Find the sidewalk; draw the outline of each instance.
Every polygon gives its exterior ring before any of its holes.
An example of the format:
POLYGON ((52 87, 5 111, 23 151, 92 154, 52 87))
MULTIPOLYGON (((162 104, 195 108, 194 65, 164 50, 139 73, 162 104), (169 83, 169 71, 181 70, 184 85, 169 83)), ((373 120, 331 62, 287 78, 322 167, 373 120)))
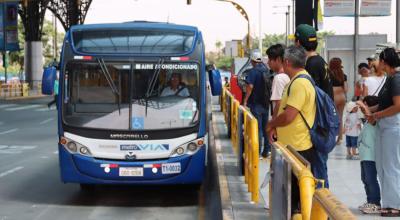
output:
POLYGON ((361 180, 360 160, 346 160, 346 147, 344 142, 341 146, 336 146, 334 150, 330 153, 328 161, 328 170, 330 186, 330 191, 352 211, 355 216, 359 219, 371 220, 382 219, 396 219, 394 218, 382 218, 379 214, 373 215, 365 215, 361 213, 358 209, 358 207, 366 202, 366 196, 363 184, 361 180))
MULTIPOLYGON (((260 204, 254 204, 250 202, 250 193, 247 192, 247 186, 244 182, 244 177, 239 174, 239 169, 237 161, 237 157, 233 152, 231 142, 227 135, 227 130, 223 115, 219 110, 219 106, 215 105, 213 107, 212 126, 214 134, 217 154, 217 160, 219 169, 220 187, 224 219, 268 219, 269 214, 267 209, 264 208, 268 206, 268 186, 260 190, 260 204)), ((372 220, 388 218, 383 218, 378 215, 364 215, 358 210, 358 206, 363 204, 366 200, 366 196, 360 175, 360 160, 346 160, 346 148, 344 143, 336 148, 330 154, 328 162, 328 167, 330 186, 330 191, 342 202, 349 208, 358 219, 372 220)), ((269 169, 269 161, 265 160, 260 160, 259 169, 259 186, 263 183, 265 176, 269 169)))
MULTIPOLYGON (((247 186, 244 182, 244 176, 239 175, 239 169, 237 161, 237 156, 234 154, 230 139, 227 136, 227 129, 222 112, 219 111, 219 106, 213 105, 212 122, 212 127, 215 140, 217 159, 219 174, 222 205, 224 219, 230 219, 263 220, 268 219, 268 210, 264 208, 266 204, 262 197, 268 200, 267 194, 268 186, 261 190, 259 204, 255 204, 250 201, 251 196, 247 189, 247 186)), ((269 168, 266 160, 260 160, 259 169, 260 170, 259 185, 261 185, 265 175, 269 168)))

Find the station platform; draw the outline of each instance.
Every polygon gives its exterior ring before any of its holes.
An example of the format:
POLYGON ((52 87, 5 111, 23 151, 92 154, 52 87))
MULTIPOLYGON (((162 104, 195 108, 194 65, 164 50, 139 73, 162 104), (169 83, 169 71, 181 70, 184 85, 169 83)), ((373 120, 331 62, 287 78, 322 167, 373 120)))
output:
MULTIPOLYGON (((222 209, 222 214, 225 219, 247 219, 251 220, 266 219, 271 219, 269 216, 269 201, 268 190, 269 186, 265 184, 270 180, 266 175, 270 169, 269 159, 260 159, 259 168, 259 184, 260 200, 258 204, 251 203, 251 195, 248 191, 242 175, 240 175, 237 157, 232 148, 231 141, 228 137, 228 132, 223 114, 218 105, 213 105, 212 122, 212 130, 214 138, 217 156, 222 209)), ((345 204, 358 219, 388 219, 380 217, 380 215, 366 215, 361 213, 357 207, 361 205, 366 201, 366 197, 363 184, 362 185, 360 174, 360 160, 347 160, 345 142, 342 145, 338 146, 330 153, 328 163, 328 169, 330 185, 330 190, 339 200, 345 204)))

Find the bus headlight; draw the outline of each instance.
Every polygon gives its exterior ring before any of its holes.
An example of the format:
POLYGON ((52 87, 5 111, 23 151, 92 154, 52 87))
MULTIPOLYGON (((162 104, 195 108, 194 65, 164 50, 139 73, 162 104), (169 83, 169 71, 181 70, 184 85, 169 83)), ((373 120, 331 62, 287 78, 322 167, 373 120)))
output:
POLYGON ((187 147, 188 150, 194 152, 192 151, 196 151, 198 146, 196 145, 198 144, 196 144, 192 142, 193 143, 189 143, 187 147))
POLYGON ((201 138, 197 139, 182 145, 178 147, 171 153, 170 157, 175 157, 180 156, 184 154, 188 155, 192 155, 196 153, 204 144, 204 138, 201 138))
POLYGON ((77 152, 77 144, 76 146, 75 142, 68 142, 66 145, 69 151, 70 150, 72 152, 77 152))
POLYGON ((60 144, 64 146, 70 153, 79 153, 83 155, 91 155, 91 153, 88 147, 84 146, 83 145, 79 143, 69 139, 65 137, 61 137, 60 142, 60 144))
POLYGON ((84 146, 81 146, 79 150, 81 154, 86 155, 90 155, 90 152, 88 148, 84 146))
POLYGON ((179 155, 180 155, 184 154, 185 150, 181 147, 179 147, 174 151, 179 155))

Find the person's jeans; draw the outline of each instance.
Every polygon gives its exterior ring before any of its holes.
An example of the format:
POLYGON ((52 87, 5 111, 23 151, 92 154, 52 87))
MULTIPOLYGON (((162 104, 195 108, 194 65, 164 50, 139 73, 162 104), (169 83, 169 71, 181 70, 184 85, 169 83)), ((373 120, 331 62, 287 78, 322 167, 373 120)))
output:
POLYGON ((361 179, 364 184, 364 187, 366 192, 367 198, 367 202, 372 204, 379 205, 380 207, 380 202, 381 198, 380 193, 380 187, 378 182, 377 175, 376 165, 374 161, 361 161, 360 166, 361 164, 361 179))
MULTIPOLYGON (((315 154, 316 154, 314 166, 312 168, 312 172, 315 178, 317 179, 324 180, 324 185, 325 188, 329 188, 328 171, 327 166, 328 154, 326 154, 319 152, 316 150, 315 149, 315 154)), ((318 183, 316 187, 318 188, 322 188, 323 186, 321 183, 318 183)), ((314 149, 316 148, 314 147, 313 147, 314 149)))
POLYGON ((259 143, 259 155, 263 154, 265 155, 269 153, 270 151, 270 145, 268 140, 268 136, 266 130, 266 128, 268 120, 268 109, 264 108, 262 105, 256 104, 257 105, 253 105, 249 106, 251 112, 257 120, 258 122, 259 143), (264 138, 264 143, 262 146, 262 138, 264 138))

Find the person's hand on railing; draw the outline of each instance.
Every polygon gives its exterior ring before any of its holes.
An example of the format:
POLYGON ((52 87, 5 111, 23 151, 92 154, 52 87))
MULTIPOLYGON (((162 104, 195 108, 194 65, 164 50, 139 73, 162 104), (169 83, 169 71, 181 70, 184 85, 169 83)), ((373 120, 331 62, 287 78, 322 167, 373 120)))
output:
POLYGON ((268 130, 268 126, 267 129, 267 131, 270 143, 272 143, 276 141, 277 139, 277 133, 276 128, 273 128, 268 130))

